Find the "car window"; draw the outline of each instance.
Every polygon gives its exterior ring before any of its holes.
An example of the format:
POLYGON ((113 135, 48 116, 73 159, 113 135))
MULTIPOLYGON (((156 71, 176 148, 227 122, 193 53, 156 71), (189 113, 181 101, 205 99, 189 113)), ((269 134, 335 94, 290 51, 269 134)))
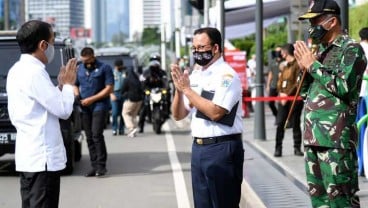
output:
MULTIPOLYGON (((19 47, 15 39, 13 40, 6 40, 0 41, 0 92, 5 92, 6 80, 7 75, 10 68, 18 61, 21 54, 20 51, 19 47)), ((59 43, 55 43, 55 53, 53 61, 49 64, 46 64, 46 69, 49 74, 51 79, 56 86, 57 83, 57 76, 61 67, 63 58, 62 53, 62 49, 64 48, 64 44, 61 42, 57 42, 59 43)))

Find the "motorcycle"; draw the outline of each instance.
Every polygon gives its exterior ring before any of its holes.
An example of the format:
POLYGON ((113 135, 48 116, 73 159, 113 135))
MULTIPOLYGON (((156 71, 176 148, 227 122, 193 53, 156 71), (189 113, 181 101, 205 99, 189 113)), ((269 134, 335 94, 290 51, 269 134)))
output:
POLYGON ((151 89, 146 89, 145 92, 146 99, 145 100, 145 104, 149 115, 148 116, 152 122, 153 130, 156 134, 160 134, 161 132, 161 128, 163 124, 169 117, 169 107, 170 107, 168 102, 169 96, 168 90, 164 88, 155 88, 151 89))

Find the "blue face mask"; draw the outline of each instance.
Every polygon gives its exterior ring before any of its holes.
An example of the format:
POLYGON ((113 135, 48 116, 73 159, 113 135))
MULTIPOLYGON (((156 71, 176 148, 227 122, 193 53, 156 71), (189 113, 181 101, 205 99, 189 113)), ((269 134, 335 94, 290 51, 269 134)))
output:
POLYGON ((212 50, 207 50, 209 51, 205 51, 201 52, 197 51, 193 52, 193 56, 195 63, 196 63, 201 66, 206 66, 213 58, 212 50))

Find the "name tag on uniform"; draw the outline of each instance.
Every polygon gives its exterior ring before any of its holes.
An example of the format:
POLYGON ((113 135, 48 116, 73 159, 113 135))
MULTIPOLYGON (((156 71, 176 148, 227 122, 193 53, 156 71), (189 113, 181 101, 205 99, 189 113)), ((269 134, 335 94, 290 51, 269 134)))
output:
POLYGON ((285 81, 282 81, 282 88, 286 88, 287 86, 287 80, 283 80, 285 81))

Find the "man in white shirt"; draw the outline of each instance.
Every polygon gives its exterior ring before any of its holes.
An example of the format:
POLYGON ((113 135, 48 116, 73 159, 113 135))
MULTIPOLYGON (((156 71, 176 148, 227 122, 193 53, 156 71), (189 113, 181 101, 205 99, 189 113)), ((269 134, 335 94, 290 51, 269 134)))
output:
POLYGON ((60 170, 65 169, 66 159, 66 155, 59 124, 59 118, 66 119, 71 115, 73 109, 74 95, 72 86, 75 82, 76 76, 76 59, 71 59, 65 67, 61 67, 58 79, 59 84, 57 87, 53 85, 45 68, 45 64, 50 63, 54 56, 54 33, 50 24, 36 20, 32 20, 22 25, 16 36, 18 44, 22 53, 19 60, 12 67, 9 71, 7 78, 7 83, 8 105, 10 120, 17 130, 16 148, 15 153, 16 170, 20 172, 20 177, 22 204, 22 208, 35 207, 45 207, 49 208, 58 207, 60 187, 60 170))

